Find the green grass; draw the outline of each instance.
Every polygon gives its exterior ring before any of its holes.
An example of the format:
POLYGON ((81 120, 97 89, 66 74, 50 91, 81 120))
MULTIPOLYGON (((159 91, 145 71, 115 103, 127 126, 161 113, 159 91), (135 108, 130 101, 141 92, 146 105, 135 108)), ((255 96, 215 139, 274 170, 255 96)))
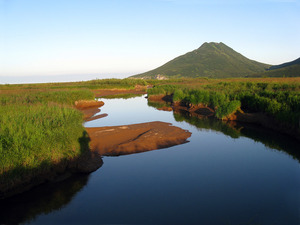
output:
POLYGON ((26 178, 32 178, 37 175, 51 170, 54 164, 58 164, 78 157, 88 149, 88 138, 85 134, 85 130, 83 126, 83 116, 81 112, 72 107, 76 100, 85 99, 94 99, 94 95, 90 90, 68 90, 41 92, 26 92, 10 94, 1 94, 0 97, 0 160, 0 187, 10 187, 26 178))
POLYGON ((192 104, 197 105, 202 104, 210 107, 216 110, 216 117, 220 119, 224 118, 235 112, 241 108, 253 112, 262 112, 282 123, 295 128, 299 128, 300 108, 300 83, 282 83, 270 82, 267 80, 264 82, 225 82, 227 81, 213 82, 203 85, 188 85, 182 84, 172 85, 157 85, 153 88, 148 90, 148 95, 166 94, 173 95, 173 102, 180 102, 186 105, 192 104))
POLYGON ((15 89, 25 89, 29 90, 40 89, 81 89, 83 88, 88 89, 133 89, 137 86, 146 86, 147 82, 143 80, 139 79, 131 79, 127 78, 129 79, 99 79, 88 81, 77 82, 55 83, 33 84, 12 84, 0 85, 0 90, 15 89))
POLYGON ((124 99, 128 99, 132 98, 139 97, 143 96, 143 94, 134 94, 128 93, 130 94, 121 94, 109 95, 101 97, 101 99, 118 99, 116 98, 121 99, 119 98, 124 99))
POLYGON ((0 105, 5 106, 5 105, 16 104, 29 104, 44 103, 53 102, 62 104, 73 105, 75 101, 80 100, 90 99, 94 99, 94 95, 90 90, 84 89, 80 89, 82 90, 71 90, 49 91, 31 92, 27 92, 8 94, 1 94, 0 97, 0 105))
POLYGON ((6 107, 1 107, 0 112, 0 124, 1 128, 0 135, 1 146, 0 144, 1 163, 0 174, 12 168, 21 166, 31 168, 35 168, 41 165, 43 161, 50 162, 54 161, 58 162, 63 158, 71 158, 79 153, 80 148, 78 140, 82 135, 84 129, 82 126, 82 114, 78 111, 72 108, 51 104, 46 104, 42 105, 24 105, 16 107, 14 104, 6 107))

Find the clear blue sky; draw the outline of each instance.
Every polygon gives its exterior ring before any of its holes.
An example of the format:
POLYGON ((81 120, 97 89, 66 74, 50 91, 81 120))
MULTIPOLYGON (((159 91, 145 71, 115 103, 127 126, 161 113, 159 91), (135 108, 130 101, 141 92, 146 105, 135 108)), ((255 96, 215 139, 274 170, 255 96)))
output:
POLYGON ((180 55, 198 48, 203 42, 222 42, 249 58, 258 61, 271 64, 278 64, 300 58, 300 0, 153 0, 0 0, 0 77, 25 76, 39 77, 44 76, 97 74, 98 78, 132 75, 153 69, 180 55))

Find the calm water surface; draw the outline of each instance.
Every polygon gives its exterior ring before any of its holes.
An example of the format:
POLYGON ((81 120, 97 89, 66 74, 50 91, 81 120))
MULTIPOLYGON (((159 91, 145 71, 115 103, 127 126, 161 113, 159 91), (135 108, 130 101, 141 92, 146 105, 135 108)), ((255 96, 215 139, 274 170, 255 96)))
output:
POLYGON ((128 99, 104 99, 105 104, 101 109, 100 113, 107 113, 108 117, 85 123, 86 127, 122 125, 154 121, 170 122, 174 125, 190 131, 192 135, 188 143, 164 149, 117 157, 103 157, 104 165, 95 172, 87 176, 78 176, 64 182, 38 187, 29 192, 1 202, 0 223, 51 224, 240 224, 300 224, 300 164, 299 143, 287 137, 262 128, 243 124, 227 125, 219 121, 198 119, 187 115, 161 111, 147 105, 147 100, 143 97, 128 99))

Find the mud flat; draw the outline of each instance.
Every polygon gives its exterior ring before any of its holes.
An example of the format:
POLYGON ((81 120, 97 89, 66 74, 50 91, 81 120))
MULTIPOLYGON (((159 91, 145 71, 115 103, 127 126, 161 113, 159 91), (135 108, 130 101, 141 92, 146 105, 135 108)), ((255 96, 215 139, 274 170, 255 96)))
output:
POLYGON ((83 101, 75 102, 75 107, 83 113, 84 117, 84 119, 86 122, 91 121, 102 118, 108 116, 107 114, 100 114, 96 116, 93 116, 96 114, 102 111, 99 108, 103 106, 105 102, 101 101, 91 100, 89 101, 83 101))
POLYGON ((186 130, 173 126, 169 123, 161 122, 153 122, 137 124, 120 126, 101 127, 91 128, 86 128, 86 129, 91 140, 90 144, 92 152, 96 152, 103 156, 115 156, 124 155, 142 152, 164 148, 169 147, 180 144, 186 143, 188 138, 191 136, 191 133, 186 130))

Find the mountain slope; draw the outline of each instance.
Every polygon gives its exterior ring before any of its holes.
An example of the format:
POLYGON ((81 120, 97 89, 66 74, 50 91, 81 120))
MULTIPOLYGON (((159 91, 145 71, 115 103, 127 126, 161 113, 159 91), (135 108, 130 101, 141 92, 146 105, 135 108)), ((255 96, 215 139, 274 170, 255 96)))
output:
POLYGON ((210 43, 205 43, 199 48, 191 52, 189 52, 170 61, 160 67, 142 74, 136 75, 132 77, 147 78, 154 78, 154 76, 159 74, 164 76, 171 77, 221 77, 243 77, 247 75, 258 73, 265 71, 270 65, 260 63, 249 59, 222 43, 216 43, 212 42, 210 43))
POLYGON ((296 59, 296 60, 278 65, 271 66, 268 70, 262 73, 258 73, 250 76, 255 77, 262 77, 260 76, 269 77, 300 77, 300 58, 296 59))
POLYGON ((300 58, 299 58, 295 60, 290 62, 285 63, 278 65, 272 66, 267 70, 273 70, 287 67, 295 65, 300 65, 300 58))

